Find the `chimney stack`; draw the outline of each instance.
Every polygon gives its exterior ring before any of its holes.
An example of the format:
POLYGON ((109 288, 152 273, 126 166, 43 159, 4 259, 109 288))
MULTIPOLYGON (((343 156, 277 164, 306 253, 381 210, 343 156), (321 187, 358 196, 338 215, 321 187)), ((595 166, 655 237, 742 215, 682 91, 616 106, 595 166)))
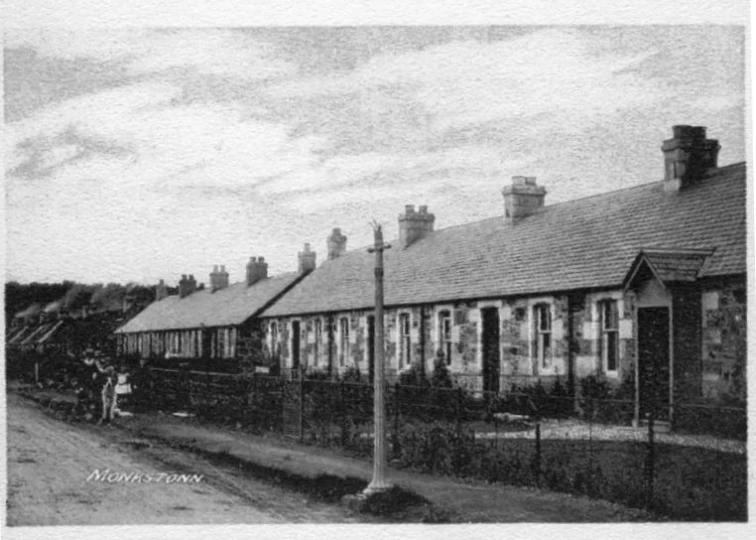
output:
POLYGON ((315 270, 316 266, 316 252, 311 251, 311 247, 309 243, 304 243, 304 251, 298 253, 299 265, 298 270, 300 274, 307 273, 315 270))
POLYGON ((165 284, 163 279, 160 279, 155 291, 155 301, 159 301, 168 296, 168 292, 167 287, 165 284))
POLYGON ((664 187, 665 191, 676 192, 695 182, 709 169, 717 167, 718 152, 721 148, 717 140, 706 139, 706 128, 699 126, 677 125, 673 127, 673 138, 664 141, 662 147, 665 168, 664 187))
POLYGON ((346 247, 347 237, 343 235, 340 228, 333 228, 332 233, 327 239, 328 255, 328 261, 337 258, 341 255, 346 252, 346 247))
POLYGON ((508 223, 513 224, 518 220, 534 213, 540 208, 544 206, 546 191, 545 187, 536 185, 536 177, 513 176, 511 185, 505 186, 502 190, 502 194, 504 198, 504 213, 505 219, 508 223))
POLYGON ((258 257, 252 256, 250 259, 246 267, 247 273, 247 286, 250 286, 259 281, 267 278, 267 273, 268 265, 262 256, 258 257))
POLYGON ((415 242, 429 235, 433 230, 435 218, 434 214, 428 213, 428 207, 425 205, 420 205, 416 213, 414 205, 405 205, 405 214, 400 214, 398 219, 399 223, 399 243, 401 247, 408 247, 415 242))
POLYGON ((224 265, 214 265, 212 274, 210 272, 210 287, 212 292, 226 288, 229 284, 229 275, 226 271, 224 265))
POLYGON ((197 287, 197 283, 193 275, 183 275, 179 283, 179 294, 180 298, 184 298, 190 295, 195 291, 197 287))

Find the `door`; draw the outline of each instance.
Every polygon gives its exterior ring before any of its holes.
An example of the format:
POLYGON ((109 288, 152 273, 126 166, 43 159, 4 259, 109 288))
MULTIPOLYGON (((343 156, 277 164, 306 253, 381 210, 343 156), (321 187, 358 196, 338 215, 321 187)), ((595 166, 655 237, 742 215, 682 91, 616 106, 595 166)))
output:
POLYGON ((368 350, 367 354, 369 367, 369 379, 372 384, 374 379, 375 365, 375 316, 368 316, 368 341, 367 346, 368 350))
POLYGON ((292 338, 291 342, 292 350, 292 370, 298 370, 300 365, 300 321, 292 321, 292 338))
POLYGON ((638 308, 638 359, 640 420, 646 419, 648 413, 653 413, 655 418, 661 420, 669 420, 670 384, 670 340, 669 327, 670 317, 669 308, 665 307, 638 308))
POLYGON ((500 334, 499 313, 497 308, 485 308, 481 310, 482 314, 482 343, 483 375, 483 390, 490 392, 499 392, 500 360, 500 334))

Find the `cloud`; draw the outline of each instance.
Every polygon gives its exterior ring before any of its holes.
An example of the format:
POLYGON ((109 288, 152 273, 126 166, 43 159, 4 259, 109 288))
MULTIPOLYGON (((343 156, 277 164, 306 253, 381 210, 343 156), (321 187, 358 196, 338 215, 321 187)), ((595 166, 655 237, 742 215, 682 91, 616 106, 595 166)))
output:
POLYGON ((514 117, 537 116, 546 113, 568 118, 577 115, 593 117, 651 103, 657 98, 660 90, 658 83, 638 77, 631 69, 657 53, 653 49, 631 54, 608 53, 598 54, 591 48, 589 39, 578 31, 548 29, 534 32, 514 39, 489 43, 474 41, 458 41, 397 55, 387 54, 377 55, 351 72, 335 77, 316 77, 277 84, 271 90, 272 95, 310 99, 324 95, 356 93, 374 105, 380 105, 380 100, 371 96, 396 85, 411 91, 413 98, 435 117, 434 127, 440 130, 514 117))
POLYGON ((8 125, 7 152, 12 170, 25 167, 32 173, 39 173, 43 167, 66 167, 89 177, 99 177, 102 181, 168 185, 242 185, 310 166, 318 161, 317 154, 326 144, 322 138, 311 136, 291 137, 289 125, 251 119, 244 108, 237 105, 174 104, 181 90, 169 84, 142 83, 79 97, 38 112, 28 119, 8 125), (77 156, 76 150, 85 146, 94 147, 89 158, 70 163, 70 158, 77 156), (105 159, 106 163, 117 166, 117 170, 103 170, 96 165, 109 154, 119 155, 121 159, 105 159))
MULTIPOLYGON (((422 189, 434 188, 447 183, 455 181, 455 176, 461 175, 467 178, 476 175, 480 178, 505 177, 513 171, 529 170, 532 160, 520 155, 503 156, 498 148, 469 145, 463 145, 459 147, 435 151, 386 153, 376 152, 337 156, 324 160, 316 165, 294 170, 258 187, 257 192, 266 195, 275 195, 305 193, 309 195, 326 195, 322 202, 328 201, 328 194, 339 200, 354 200, 355 195, 364 194, 366 190, 376 190, 380 184, 385 192, 407 191, 412 186, 422 189)), ((313 204, 317 206, 317 199, 313 199, 313 204)))
POLYGON ((263 80, 291 74, 297 66, 276 56, 276 51, 271 44, 258 40, 239 30, 195 29, 110 29, 72 30, 47 28, 41 29, 9 31, 6 37, 6 48, 32 48, 41 57, 71 60, 85 58, 105 63, 124 64, 132 75, 159 73, 178 68, 190 68, 201 74, 231 77, 249 81, 263 80))

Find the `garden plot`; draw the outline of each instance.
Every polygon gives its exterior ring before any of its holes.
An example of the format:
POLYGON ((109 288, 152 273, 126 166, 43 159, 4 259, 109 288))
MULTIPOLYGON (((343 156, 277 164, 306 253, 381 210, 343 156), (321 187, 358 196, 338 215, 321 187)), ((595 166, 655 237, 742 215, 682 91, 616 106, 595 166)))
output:
MULTIPOLYGON (((638 428, 627 426, 593 423, 572 419, 564 420, 546 419, 541 421, 541 439, 594 440, 639 442, 647 438, 647 427, 638 428)), ((698 435, 671 433, 664 433, 657 431, 654 435, 655 443, 688 446, 712 449, 733 454, 746 454, 747 441, 719 438, 708 435, 698 435)), ((491 424, 475 425, 475 439, 536 439, 535 422, 527 422, 517 419, 510 421, 500 421, 492 431, 491 424)))

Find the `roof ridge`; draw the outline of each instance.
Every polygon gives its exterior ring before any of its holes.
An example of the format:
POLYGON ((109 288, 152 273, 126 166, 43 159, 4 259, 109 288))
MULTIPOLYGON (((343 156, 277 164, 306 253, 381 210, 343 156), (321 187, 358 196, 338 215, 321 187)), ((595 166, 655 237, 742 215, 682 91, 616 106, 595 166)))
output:
MULTIPOLYGON (((601 197, 605 197, 620 193, 644 188, 663 183, 663 179, 625 187, 605 192, 597 193, 546 205, 539 209, 535 214, 543 214, 545 210, 601 197)), ((457 224, 434 230, 429 236, 433 236, 439 233, 483 223, 495 220, 504 219, 497 215, 457 224)), ((746 166, 747 162, 743 161, 719 167, 705 174, 704 178, 710 178, 723 170, 728 169, 746 166)), ((341 256, 352 253, 365 251, 372 247, 372 243, 371 244, 348 250, 341 256)), ((399 238, 392 238, 388 243, 395 243, 399 238)))

